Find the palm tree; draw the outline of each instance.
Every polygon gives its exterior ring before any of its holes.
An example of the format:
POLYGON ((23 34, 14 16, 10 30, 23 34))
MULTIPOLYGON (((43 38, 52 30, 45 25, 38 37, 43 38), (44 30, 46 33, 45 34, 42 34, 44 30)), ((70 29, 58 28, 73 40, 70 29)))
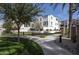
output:
POLYGON ((19 40, 20 31, 19 31, 22 24, 29 23, 32 19, 33 17, 34 19, 34 16, 38 15, 39 11, 40 13, 40 10, 37 4, 27 4, 23 3, 19 4, 17 3, 13 3, 15 4, 3 4, 1 5, 1 9, 4 9, 1 11, 3 11, 5 15, 5 19, 8 21, 14 21, 17 26, 18 30, 18 42, 19 40))
MULTIPOLYGON (((71 26, 72 18, 73 14, 77 11, 77 8, 74 7, 78 4, 70 3, 68 4, 69 6, 69 11, 68 9, 69 17, 69 24, 68 28, 69 26, 68 33, 68 37, 72 38, 71 37, 71 26)), ((61 10, 62 9, 63 10, 65 6, 66 5, 68 5, 65 3, 63 3, 62 6, 61 10)), ((54 9, 55 8, 59 5, 57 4, 51 4, 54 5, 54 9)))

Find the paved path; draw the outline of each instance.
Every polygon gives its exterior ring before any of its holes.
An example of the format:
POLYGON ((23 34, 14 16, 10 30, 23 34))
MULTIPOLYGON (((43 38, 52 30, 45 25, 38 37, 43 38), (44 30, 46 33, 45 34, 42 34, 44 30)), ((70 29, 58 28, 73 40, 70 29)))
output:
MULTIPOLYGON (((54 36, 49 36, 43 39, 43 38, 34 37, 34 36, 31 37, 32 39, 33 40, 39 44, 42 48, 45 55, 71 55, 73 53, 71 53, 67 50, 61 47, 54 42, 57 38, 57 36, 53 35, 54 36)), ((60 44, 61 44, 61 43, 60 42, 60 44)))

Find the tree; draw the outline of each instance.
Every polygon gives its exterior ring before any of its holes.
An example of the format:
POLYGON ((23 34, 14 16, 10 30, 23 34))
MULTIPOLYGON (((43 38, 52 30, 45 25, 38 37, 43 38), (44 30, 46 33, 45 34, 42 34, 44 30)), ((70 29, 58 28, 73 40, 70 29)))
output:
POLYGON ((42 24, 40 24, 42 23, 37 21, 33 24, 35 24, 35 29, 38 29, 36 30, 41 31, 43 28, 42 24))
POLYGON ((5 15, 5 19, 8 21, 14 21, 18 29, 18 42, 19 40, 20 31, 19 31, 22 24, 28 23, 35 17, 33 16, 39 15, 37 14, 41 11, 40 10, 37 4, 27 4, 23 3, 19 4, 17 3, 13 3, 15 4, 2 4, 1 6, 3 10, 1 11, 3 11, 5 15))
MULTIPOLYGON (((69 26, 68 33, 68 37, 71 37, 71 23, 73 14, 77 11, 76 5, 78 4, 70 3, 68 4, 69 6, 69 11, 68 9, 69 17, 69 26)), ((63 3, 62 6, 61 10, 62 9, 63 10, 65 6, 66 5, 68 5, 65 3, 63 3)), ((57 4, 51 4, 54 5, 54 9, 55 8, 59 5, 57 4)))
POLYGON ((8 21, 3 24, 3 28, 7 29, 5 31, 6 33, 10 33, 12 28, 12 24, 13 25, 11 21, 8 21))

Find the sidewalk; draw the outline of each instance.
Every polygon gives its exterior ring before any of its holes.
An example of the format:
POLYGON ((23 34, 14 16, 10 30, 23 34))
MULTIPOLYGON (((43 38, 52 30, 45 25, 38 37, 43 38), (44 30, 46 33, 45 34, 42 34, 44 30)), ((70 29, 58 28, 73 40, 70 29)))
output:
MULTIPOLYGON (((57 44, 56 45, 55 40, 58 38, 55 36, 48 36, 47 38, 43 40, 44 39, 36 38, 34 41, 36 42, 41 46, 43 50, 45 55, 72 55, 72 53, 71 53, 67 50, 63 48, 57 44)), ((34 39, 33 37, 32 41, 34 39)), ((60 44, 61 44, 61 43, 60 42, 60 44)))

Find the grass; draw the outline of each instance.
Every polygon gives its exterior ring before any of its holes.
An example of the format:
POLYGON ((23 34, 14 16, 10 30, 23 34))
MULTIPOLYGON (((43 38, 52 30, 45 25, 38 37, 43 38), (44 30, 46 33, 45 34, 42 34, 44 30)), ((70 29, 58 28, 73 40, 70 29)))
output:
MULTIPOLYGON (((21 37, 23 34, 26 35, 32 35, 32 32, 23 32, 25 33, 21 32, 20 33, 21 37)), ((15 32, 17 33, 13 33, 17 35, 19 33, 15 32)))
POLYGON ((3 32, 1 36, 15 36, 18 35, 11 32, 9 33, 3 32))
POLYGON ((8 37, 0 37, 1 42, 0 43, 0 55, 43 55, 43 53, 42 49, 37 43, 33 41, 28 39, 20 38, 20 42, 17 41, 17 36, 16 38, 8 37))
MULTIPOLYGON (((38 33, 26 32, 25 31, 24 36, 30 35, 33 36, 37 36, 41 38, 45 38, 47 35, 46 34, 38 33)), ((23 32, 20 32, 20 36, 23 36, 23 32)), ((17 33, 16 34, 17 36, 17 33)))
POLYGON ((48 35, 36 35, 41 38, 44 38, 48 35))
MULTIPOLYGON (((51 33, 38 33, 26 32, 22 33, 24 32, 20 32, 20 36, 28 36, 26 35, 33 36, 38 36, 42 38, 46 37, 48 35, 59 34, 61 32, 51 33)), ((3 32, 1 36, 17 36, 18 33, 16 32, 12 33, 14 32, 7 33, 3 32)))
MULTIPOLYGON (((36 33, 28 32, 24 32, 24 35, 51 35, 56 34, 60 34, 60 32, 52 33, 36 33)), ((20 32, 20 35, 23 35, 23 32, 20 32)), ((13 33, 17 35, 19 33, 15 32, 17 33, 13 33)))
POLYGON ((16 54, 20 54, 18 53, 22 52, 23 48, 23 44, 21 44, 17 42, 15 42, 3 41, 4 42, 0 42, 0 55, 7 55, 16 54))

